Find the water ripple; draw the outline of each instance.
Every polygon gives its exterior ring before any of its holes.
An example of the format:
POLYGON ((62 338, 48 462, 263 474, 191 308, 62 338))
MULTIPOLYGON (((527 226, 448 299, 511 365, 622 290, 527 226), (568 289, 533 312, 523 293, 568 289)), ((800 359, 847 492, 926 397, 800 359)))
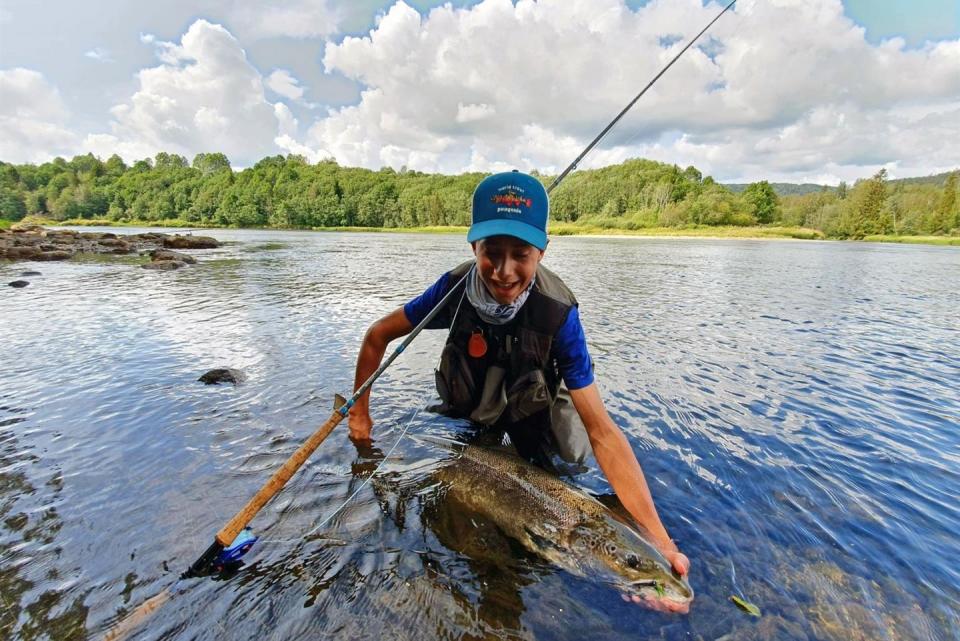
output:
MULTIPOLYGON (((432 373, 444 336, 438 331, 419 338, 375 386, 375 448, 360 452, 337 431, 253 523, 263 540, 239 575, 228 581, 191 582, 135 638, 353 638, 376 633, 387 638, 952 639, 960 625, 960 554, 960 446, 960 316, 956 315, 960 254, 952 248, 790 242, 556 238, 546 261, 577 292, 603 398, 642 462, 667 528, 692 560, 697 597, 690 615, 679 619, 635 609, 606 587, 566 575, 509 541, 494 525, 473 520, 447 505, 433 476, 438 453, 406 438, 367 486, 322 529, 312 532, 370 476, 408 421, 412 433, 449 434, 464 423, 413 411, 432 401, 432 373), (756 625, 728 603, 729 594, 743 594, 765 611, 756 625)), ((30 287, 2 294, 0 310, 9 330, 0 349, 0 586, 6 606, 0 616, 0 637, 84 638, 101 632, 124 613, 163 588, 209 544, 210 537, 329 414, 333 395, 352 386, 354 358, 365 326, 415 295, 471 253, 461 236, 212 231, 228 244, 199 254, 199 265, 171 273, 148 272, 120 262, 40 264, 30 287), (195 379, 213 367, 239 367, 248 377, 239 387, 205 387, 195 379)), ((611 490, 594 467, 575 481, 600 496, 611 490)), ((13 279, 24 265, 0 265, 0 275, 13 279)))

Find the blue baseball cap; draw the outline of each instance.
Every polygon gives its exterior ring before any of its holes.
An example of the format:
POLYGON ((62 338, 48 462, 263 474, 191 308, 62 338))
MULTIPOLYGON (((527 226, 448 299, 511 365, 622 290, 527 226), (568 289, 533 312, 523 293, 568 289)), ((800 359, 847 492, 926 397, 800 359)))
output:
POLYGON ((549 206, 548 194, 540 181, 532 176, 515 171, 495 174, 482 180, 473 193, 472 212, 472 224, 468 232, 467 241, 471 243, 491 236, 506 235, 518 238, 541 250, 546 249, 547 243, 546 229, 549 206))

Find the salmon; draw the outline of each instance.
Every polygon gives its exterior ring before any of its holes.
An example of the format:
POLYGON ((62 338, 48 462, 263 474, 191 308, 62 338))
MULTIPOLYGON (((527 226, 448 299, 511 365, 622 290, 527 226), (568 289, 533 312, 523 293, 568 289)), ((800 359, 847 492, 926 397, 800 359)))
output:
POLYGON ((627 597, 639 597, 642 604, 663 611, 686 613, 695 595, 686 578, 675 573, 666 559, 635 526, 588 494, 508 451, 458 443, 454 441, 432 437, 417 438, 457 453, 453 460, 439 469, 437 475, 447 498, 489 519, 505 534, 531 552, 574 575, 607 583, 627 597))

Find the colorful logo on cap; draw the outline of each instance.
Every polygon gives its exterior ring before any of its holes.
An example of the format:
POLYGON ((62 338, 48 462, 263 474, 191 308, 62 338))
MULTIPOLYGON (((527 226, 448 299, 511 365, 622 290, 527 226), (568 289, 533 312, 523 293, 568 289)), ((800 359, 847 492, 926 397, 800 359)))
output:
POLYGON ((507 192, 504 194, 494 194, 489 200, 496 205, 504 205, 504 207, 498 207, 496 211, 504 211, 504 209, 514 208, 518 214, 522 213, 518 208, 527 206, 528 210, 533 203, 533 198, 526 198, 517 195, 517 192, 523 193, 523 189, 514 185, 505 186, 500 189, 507 192))
POLYGON ((536 177, 514 171, 491 175, 480 182, 473 194, 472 224, 467 236, 470 242, 497 235, 507 235, 516 237, 541 249, 545 249, 547 241, 546 229, 549 206, 549 198, 541 182, 536 177))

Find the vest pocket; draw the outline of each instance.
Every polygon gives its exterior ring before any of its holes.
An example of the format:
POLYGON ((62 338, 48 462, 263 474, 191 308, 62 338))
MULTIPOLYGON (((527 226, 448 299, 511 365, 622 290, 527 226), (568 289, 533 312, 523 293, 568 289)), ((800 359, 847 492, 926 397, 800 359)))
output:
POLYGON ((508 409, 511 421, 515 422, 528 417, 551 406, 552 400, 543 372, 539 369, 535 369, 521 376, 513 382, 507 391, 508 409))
POLYGON ((476 395, 477 387, 464 351, 453 342, 448 342, 443 349, 439 364, 435 371, 435 383, 440 398, 453 409, 462 414, 469 414, 473 408, 476 395))

